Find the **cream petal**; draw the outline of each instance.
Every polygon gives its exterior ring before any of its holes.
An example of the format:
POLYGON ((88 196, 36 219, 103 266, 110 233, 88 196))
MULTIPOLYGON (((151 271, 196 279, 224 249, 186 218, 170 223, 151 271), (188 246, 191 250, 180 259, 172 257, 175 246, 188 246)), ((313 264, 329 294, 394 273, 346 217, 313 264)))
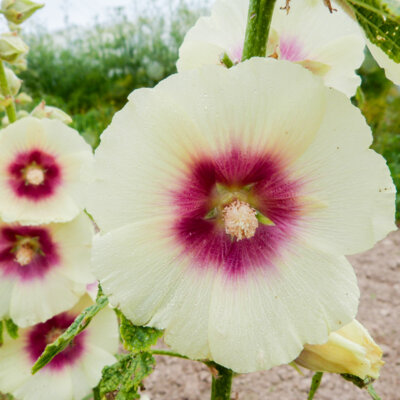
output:
POLYGON ((81 400, 91 393, 92 389, 92 385, 87 380, 83 366, 77 365, 72 368, 71 369, 70 373, 72 385, 72 391, 73 391, 71 399, 76 400, 81 400))
POLYGON ((375 59, 381 68, 384 68, 386 76, 390 80, 397 85, 400 85, 400 63, 397 63, 388 56, 377 46, 373 44, 367 40, 367 44, 368 48, 375 59))
POLYGON ((344 254, 351 254, 368 249, 396 228, 394 219, 395 203, 395 188, 384 158, 368 148, 372 141, 371 131, 358 109, 350 106, 350 101, 341 93, 330 90, 325 118, 314 142, 293 166, 294 174, 304 180, 303 194, 310 199, 301 223, 304 235, 326 251, 344 254))
POLYGON ((22 327, 30 326, 40 322, 43 322, 59 313, 67 310, 77 303, 80 297, 85 291, 86 285, 71 284, 71 281, 64 277, 56 271, 48 274, 45 279, 40 279, 24 282, 16 282, 13 289, 10 304, 10 316, 16 324, 22 327))
POLYGON ((20 386, 13 393, 19 400, 67 400, 79 400, 73 398, 73 394, 70 370, 66 368, 60 371, 42 370, 27 380, 25 384, 20 386))
POLYGON ((326 341, 330 332, 351 321, 357 311, 358 299, 358 289, 355 275, 350 265, 344 257, 338 257, 323 253, 308 246, 304 243, 292 244, 277 262, 277 270, 269 273, 261 272, 248 275, 247 279, 234 281, 220 274, 215 281, 210 309, 209 340, 212 358, 217 362, 238 372, 249 372, 270 368, 277 365, 291 362, 301 351, 305 343, 322 343, 326 341))

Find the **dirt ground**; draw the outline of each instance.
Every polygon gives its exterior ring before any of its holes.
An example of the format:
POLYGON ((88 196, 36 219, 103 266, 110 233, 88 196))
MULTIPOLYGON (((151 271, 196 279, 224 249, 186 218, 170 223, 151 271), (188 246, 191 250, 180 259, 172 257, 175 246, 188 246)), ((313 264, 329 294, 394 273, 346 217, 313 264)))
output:
MULTIPOLYGON (((400 400, 400 231, 396 231, 379 243, 369 251, 349 258, 356 271, 361 289, 361 300, 357 318, 365 325, 376 341, 383 348, 385 365, 381 372, 381 378, 373 385, 383 400, 400 400)), ((157 366, 155 372, 145 381, 146 391, 151 400, 208 400, 210 395, 210 375, 207 369, 200 363, 167 357, 157 357, 157 366)), ((306 370, 303 377, 289 366, 280 366, 267 371, 242 375, 234 379, 233 390, 233 400, 306 400, 312 374, 306 370)), ((370 400, 369 395, 338 376, 333 374, 325 374, 314 400, 370 400)))

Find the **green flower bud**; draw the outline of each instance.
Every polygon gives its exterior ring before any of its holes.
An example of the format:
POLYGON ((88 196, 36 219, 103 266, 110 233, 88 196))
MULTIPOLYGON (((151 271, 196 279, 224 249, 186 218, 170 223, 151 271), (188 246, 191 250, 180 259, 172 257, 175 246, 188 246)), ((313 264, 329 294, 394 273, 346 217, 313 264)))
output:
POLYGON ((24 54, 28 52, 29 48, 23 41, 16 33, 4 33, 0 35, 0 59, 7 62, 12 63, 16 62, 19 57, 24 54))
POLYGON ((330 334, 327 343, 320 345, 305 345, 304 349, 295 361, 299 365, 315 371, 328 372, 342 374, 350 374, 363 379, 370 377, 375 379, 379 377, 380 368, 384 363, 382 360, 382 350, 374 341, 367 331, 357 320, 354 320, 342 328, 330 334))
POLYGON ((70 116, 60 109, 52 106, 47 106, 43 100, 31 113, 32 116, 42 119, 43 118, 56 119, 66 124, 68 124, 72 123, 72 119, 70 116))
POLYGON ((8 83, 11 94, 13 96, 17 95, 19 91, 21 86, 22 80, 18 78, 14 72, 14 71, 9 68, 5 67, 6 78, 8 83))
POLYGON ((20 105, 24 105, 29 103, 32 102, 32 97, 27 94, 23 92, 22 92, 18 94, 15 99, 15 103, 19 104, 20 105))
POLYGON ((30 17, 33 13, 44 6, 44 4, 36 3, 32 1, 28 0, 2 0, 0 12, 4 14, 7 20, 15 24, 20 24, 30 17))

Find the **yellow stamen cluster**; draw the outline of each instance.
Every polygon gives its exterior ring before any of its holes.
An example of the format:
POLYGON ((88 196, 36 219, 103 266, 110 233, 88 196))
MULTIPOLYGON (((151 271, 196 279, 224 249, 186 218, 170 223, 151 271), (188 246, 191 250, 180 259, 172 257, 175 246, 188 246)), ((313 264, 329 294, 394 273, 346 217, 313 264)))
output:
POLYGON ((15 254, 15 261, 22 266, 28 265, 33 259, 35 255, 35 251, 34 250, 31 246, 27 245, 23 245, 18 248, 18 249, 15 254))
POLYGON ((45 179, 45 175, 44 171, 41 167, 35 166, 31 166, 26 170, 25 177, 26 182, 29 184, 37 186, 43 183, 45 179))
POLYGON ((250 238, 254 236, 258 225, 258 221, 256 215, 256 210, 251 207, 248 203, 239 200, 235 200, 223 209, 223 218, 225 226, 225 232, 239 240, 246 238, 250 238))

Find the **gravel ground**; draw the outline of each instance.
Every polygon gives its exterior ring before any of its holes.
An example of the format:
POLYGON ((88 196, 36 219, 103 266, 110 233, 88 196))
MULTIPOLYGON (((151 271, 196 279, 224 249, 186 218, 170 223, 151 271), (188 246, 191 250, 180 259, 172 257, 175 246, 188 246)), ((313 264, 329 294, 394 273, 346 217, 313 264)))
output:
MULTIPOLYGON (((385 365, 382 370, 380 379, 374 385, 377 392, 383 400, 400 400, 400 234, 397 230, 369 251, 349 258, 356 271, 361 289, 361 299, 358 318, 367 328, 376 341, 383 348, 385 365)), ((210 375, 207 368, 200 363, 167 357, 158 356, 156 371, 145 381, 146 391, 151 400, 208 400, 210 395, 210 375)), ((248 374, 235 378, 233 388, 233 400, 306 400, 312 374, 308 371, 302 376, 288 366, 280 366, 267 371, 248 374)), ((366 400, 371 399, 368 394, 333 374, 326 374, 314 400, 366 400)))

